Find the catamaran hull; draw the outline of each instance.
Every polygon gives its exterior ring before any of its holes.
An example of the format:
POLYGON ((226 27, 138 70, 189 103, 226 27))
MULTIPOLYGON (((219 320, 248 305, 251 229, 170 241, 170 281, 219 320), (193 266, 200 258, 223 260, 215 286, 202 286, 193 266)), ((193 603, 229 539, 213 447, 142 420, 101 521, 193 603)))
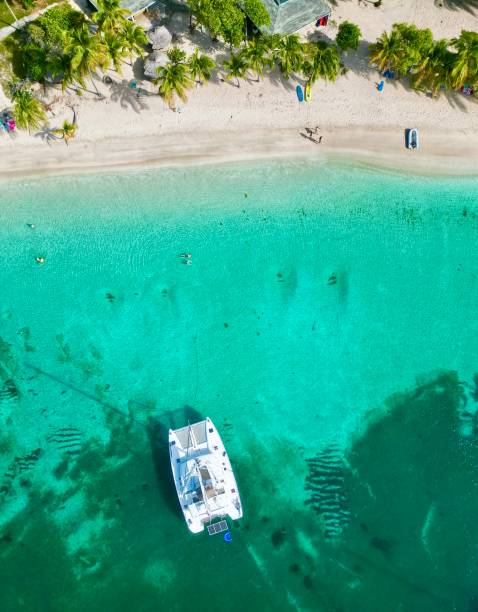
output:
POLYGON ((169 443, 171 467, 179 503, 189 530, 194 533, 202 532, 205 526, 217 519, 228 517, 233 521, 242 517, 242 506, 236 481, 227 452, 220 436, 211 420, 208 418, 203 421, 175 430, 169 430, 169 443))

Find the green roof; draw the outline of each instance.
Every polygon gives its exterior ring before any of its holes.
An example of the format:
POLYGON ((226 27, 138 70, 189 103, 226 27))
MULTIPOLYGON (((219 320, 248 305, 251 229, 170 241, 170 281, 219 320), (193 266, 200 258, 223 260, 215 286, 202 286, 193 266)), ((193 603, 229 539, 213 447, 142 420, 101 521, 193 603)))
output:
POLYGON ((279 0, 261 0, 270 16, 271 23, 269 27, 262 29, 271 33, 286 34, 290 34, 306 26, 331 13, 329 5, 324 0, 287 0, 278 5, 279 0))

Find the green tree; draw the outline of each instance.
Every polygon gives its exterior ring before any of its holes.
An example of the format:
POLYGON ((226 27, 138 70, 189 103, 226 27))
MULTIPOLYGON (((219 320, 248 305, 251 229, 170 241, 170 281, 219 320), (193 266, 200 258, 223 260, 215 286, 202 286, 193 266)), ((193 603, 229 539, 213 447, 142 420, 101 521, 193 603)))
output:
POLYGON ((65 120, 60 128, 55 129, 54 132, 56 134, 65 141, 65 143, 67 146, 69 141, 76 135, 77 127, 76 123, 70 123, 69 121, 65 120))
POLYGON ((145 47, 148 43, 148 40, 144 31, 140 26, 138 26, 128 19, 123 25, 120 35, 122 43, 130 59, 131 65, 133 65, 133 58, 134 54, 144 57, 145 51, 145 47))
POLYGON ((23 46, 21 56, 23 70, 26 77, 32 81, 44 82, 44 80, 49 71, 49 53, 47 49, 28 43, 23 46))
POLYGON ((98 96, 100 95, 94 79, 94 71, 101 67, 105 68, 107 59, 105 48, 98 34, 91 35, 88 25, 84 24, 66 35, 65 51, 71 58, 71 71, 78 83, 84 86, 84 77, 89 76, 98 96))
POLYGON ((223 67, 226 71, 226 79, 231 80, 229 79, 236 78, 236 85, 239 89, 240 85, 239 79, 243 78, 248 68, 246 61, 240 53, 231 53, 229 60, 227 60, 223 63, 223 67))
POLYGON ((410 77, 412 86, 417 89, 423 89, 431 91, 432 95, 436 96, 442 87, 447 88, 450 86, 450 76, 454 55, 449 49, 449 40, 442 39, 433 43, 433 45, 426 57, 423 58, 415 71, 410 77))
POLYGON ((273 52, 272 50, 274 60, 276 61, 283 75, 288 80, 291 74, 291 73, 300 70, 304 59, 304 49, 300 41, 299 36, 295 34, 291 34, 278 38, 272 38, 269 43, 274 45, 273 52))
POLYGON ((10 5, 7 0, 4 0, 4 2, 6 6, 8 11, 9 11, 13 18, 13 22, 16 22, 18 19, 12 9, 10 5))
POLYGON ((385 31, 377 41, 369 46, 370 60, 371 63, 377 66, 380 71, 383 71, 385 68, 394 70, 398 70, 402 56, 402 42, 400 34, 396 31, 392 30, 389 36, 385 31))
POLYGON ((478 33, 467 31, 462 31, 460 37, 452 39, 451 43, 456 51, 451 70, 451 83, 453 87, 460 88, 466 84, 476 85, 478 81, 478 33))
POLYGON ((85 21, 85 16, 77 10, 72 9, 70 5, 66 4, 51 8, 42 15, 33 23, 28 26, 29 29, 39 26, 44 32, 43 40, 43 44, 49 51, 58 53, 63 52, 67 33, 82 26, 85 21))
POLYGON ((205 54, 200 54, 198 49, 195 50, 188 60, 189 69, 192 78, 202 84, 211 79, 212 71, 215 68, 216 64, 214 60, 205 54))
POLYGON ((186 63, 169 61, 166 65, 158 67, 158 76, 154 81, 155 84, 159 84, 159 94, 168 104, 172 109, 175 97, 180 98, 183 102, 187 102, 187 90, 191 88, 194 83, 190 74, 189 67, 186 63))
POLYGON ((187 57, 186 52, 181 49, 177 46, 173 46, 172 48, 167 51, 167 56, 171 63, 177 65, 186 63, 187 57))
POLYGON ((213 39, 217 39, 220 35, 226 42, 232 46, 237 46, 242 42, 245 32, 245 16, 235 0, 188 0, 188 4, 197 21, 208 29, 213 39))
POLYGON ((336 47, 328 46, 325 42, 320 42, 315 45, 310 57, 304 63, 303 68, 303 72, 308 81, 312 84, 320 78, 332 81, 336 80, 341 68, 340 56, 336 47))
POLYGON ((248 42, 248 43, 241 53, 247 64, 248 68, 254 72, 257 77, 257 81, 259 81, 264 72, 264 67, 271 67, 272 64, 269 50, 265 41, 261 38, 254 38, 248 42))
POLYGON ((34 97, 32 91, 24 86, 20 87, 12 84, 11 88, 12 108, 14 118, 17 126, 21 129, 28 129, 29 132, 40 127, 42 123, 46 121, 46 115, 43 106, 39 100, 34 97))
POLYGON ((123 60, 128 54, 128 50, 124 46, 122 37, 112 32, 106 32, 103 38, 103 41, 106 54, 112 62, 115 71, 121 74, 121 64, 123 60))
POLYGON ((359 45, 360 39, 362 35, 360 28, 356 24, 346 21, 345 21, 340 24, 338 29, 338 33, 336 37, 336 43, 341 50, 345 51, 349 49, 357 50, 359 45))
POLYGON ((49 56, 48 67, 50 75, 54 78, 61 78, 62 89, 64 92, 66 88, 74 84, 76 79, 76 73, 72 68, 71 58, 68 55, 55 53, 49 56))
POLYGON ((93 14, 92 18, 95 23, 97 23, 99 30, 106 33, 118 33, 123 29, 125 21, 130 14, 130 11, 121 7, 120 0, 97 0, 98 11, 93 14))
POLYGON ((393 30, 397 32, 401 41, 401 56, 399 61, 398 72, 405 74, 414 69, 428 54, 433 44, 433 37, 432 32, 428 29, 420 29, 413 25, 401 23, 393 25, 393 30))
POLYGON ((255 26, 259 28, 262 26, 270 26, 270 16, 265 7, 263 3, 259 0, 243 0, 242 4, 244 11, 249 18, 254 24, 255 26))

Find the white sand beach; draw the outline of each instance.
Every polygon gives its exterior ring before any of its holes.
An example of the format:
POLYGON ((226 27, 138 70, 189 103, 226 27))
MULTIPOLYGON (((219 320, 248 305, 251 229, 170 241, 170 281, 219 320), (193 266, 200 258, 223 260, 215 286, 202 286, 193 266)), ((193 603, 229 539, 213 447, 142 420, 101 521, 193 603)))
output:
MULTIPOLYGON (((407 22, 431 29, 435 38, 456 36, 463 29, 478 31, 478 15, 466 11, 436 7, 433 0, 387 0, 379 10, 365 1, 338 0, 331 17, 337 24, 346 19, 357 23, 362 30, 363 40, 358 52, 349 52, 344 59, 349 71, 334 83, 316 82, 311 103, 298 103, 294 87, 303 80, 292 78, 288 82, 274 72, 257 83, 254 76, 237 86, 224 80, 219 70, 210 84, 192 89, 187 105, 180 103, 180 112, 174 112, 156 95, 154 86, 146 80, 139 80, 137 85, 149 91, 150 95, 138 98, 129 83, 133 76, 138 79, 139 61, 133 69, 125 65, 123 76, 111 71, 112 84, 97 83, 105 98, 101 100, 93 94, 49 92, 49 128, 59 127, 64 118, 71 120, 72 112, 68 105, 75 105, 78 121, 78 134, 68 147, 61 141, 48 142, 45 134, 18 133, 12 138, 5 135, 0 136, 0 178, 23 175, 67 173, 144 165, 160 165, 193 162, 238 160, 246 158, 301 155, 355 160, 362 163, 412 172, 451 175, 472 175, 477 173, 478 147, 478 100, 455 94, 434 99, 409 89, 405 81, 387 82, 382 92, 377 92, 378 72, 367 65, 367 46, 395 22, 407 22), (409 152, 404 145, 404 129, 417 126, 421 136, 421 149, 409 152), (304 127, 318 125, 322 142, 318 145, 305 138, 304 127)), ((174 14, 168 27, 178 35, 181 46, 190 51, 195 43, 205 46, 208 53, 214 52, 219 62, 227 55, 223 48, 214 49, 207 36, 199 32, 191 36, 187 29, 187 14, 174 14)), ((331 24, 319 32, 313 27, 303 29, 302 36, 335 38, 337 25, 331 24)), ((0 108, 9 103, 0 93, 0 108)))

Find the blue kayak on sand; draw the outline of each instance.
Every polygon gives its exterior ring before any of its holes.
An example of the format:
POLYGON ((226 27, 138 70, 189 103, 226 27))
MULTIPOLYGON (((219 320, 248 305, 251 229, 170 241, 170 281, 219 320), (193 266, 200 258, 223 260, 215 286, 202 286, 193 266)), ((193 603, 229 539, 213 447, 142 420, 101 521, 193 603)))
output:
POLYGON ((304 96, 302 88, 300 85, 297 85, 296 90, 297 97, 299 101, 299 102, 303 102, 304 98, 304 96))

